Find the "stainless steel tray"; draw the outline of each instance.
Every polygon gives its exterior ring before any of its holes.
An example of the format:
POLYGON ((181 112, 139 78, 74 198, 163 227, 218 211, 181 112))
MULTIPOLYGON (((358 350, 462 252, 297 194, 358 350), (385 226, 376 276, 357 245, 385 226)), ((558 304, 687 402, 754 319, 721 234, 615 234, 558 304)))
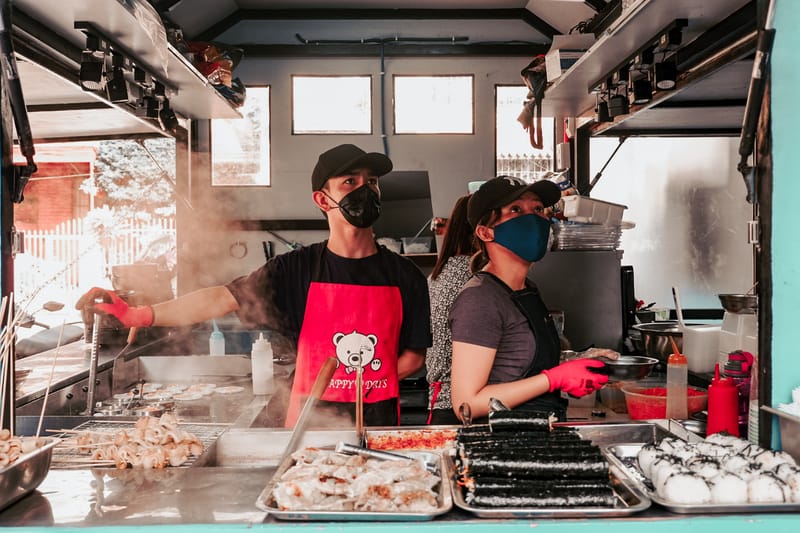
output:
POLYGON ((280 478, 294 463, 294 459, 287 457, 281 464, 269 482, 256 501, 256 506, 276 518, 283 520, 310 521, 426 521, 449 511, 452 507, 453 502, 449 485, 445 479, 446 471, 440 455, 432 452, 396 452, 411 457, 418 457, 423 459, 427 464, 439 464, 438 472, 433 472, 441 477, 437 499, 438 507, 434 512, 426 513, 402 512, 327 511, 285 511, 276 507, 272 494, 273 488, 280 478))
POLYGON ((657 494, 649 481, 638 466, 636 458, 639 451, 644 443, 631 443, 607 446, 605 450, 610 461, 622 470, 626 471, 628 475, 652 501, 674 513, 687 514, 730 513, 752 513, 795 512, 800 511, 800 503, 739 504, 676 504, 664 499, 657 494))
MULTIPOLYGON (((190 423, 179 422, 179 429, 194 435, 202 442, 204 449, 204 454, 229 427, 229 424, 199 423, 190 423)), ((71 432, 82 431, 97 433, 113 433, 120 430, 130 430, 134 428, 135 420, 116 420, 92 419, 75 427, 71 432)), ((88 457, 85 453, 80 453, 74 445, 65 448, 57 447, 53 455, 52 469, 74 468, 77 460, 88 457)), ((193 466, 199 457, 191 456, 179 467, 170 468, 187 468, 193 466)), ((100 467, 115 469, 114 466, 100 467)))
POLYGON ((650 500, 640 489, 637 484, 626 475, 625 471, 614 464, 610 464, 610 472, 612 487, 617 497, 617 504, 613 507, 553 507, 531 508, 515 507, 493 508, 472 506, 465 501, 462 488, 457 483, 455 465, 451 456, 447 455, 444 459, 450 483, 454 504, 458 507, 482 518, 577 518, 600 517, 615 517, 626 516, 646 510, 651 504, 650 500))
POLYGON ((46 442, 43 446, 31 452, 21 455, 13 464, 0 468, 0 510, 4 509, 37 488, 44 479, 49 471, 54 446, 58 443, 60 439, 49 437, 51 438, 43 438, 46 442))

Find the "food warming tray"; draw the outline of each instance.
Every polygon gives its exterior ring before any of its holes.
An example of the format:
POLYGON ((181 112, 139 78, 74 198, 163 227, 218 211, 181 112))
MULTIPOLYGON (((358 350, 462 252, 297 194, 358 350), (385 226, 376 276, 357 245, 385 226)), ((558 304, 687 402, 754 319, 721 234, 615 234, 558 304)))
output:
POLYGON ((605 450, 609 459, 613 464, 627 472, 628 475, 651 500, 672 512, 684 514, 735 513, 800 512, 800 503, 770 503, 758 504, 754 503, 732 504, 676 504, 664 499, 657 494, 649 481, 638 466, 637 457, 639 451, 644 443, 630 443, 607 446, 605 450))
POLYGON ((446 471, 440 455, 432 452, 398 452, 413 458, 422 458, 426 464, 438 464, 438 471, 433 472, 441 478, 439 485, 437 498, 438 506, 433 512, 426 513, 416 512, 384 512, 311 510, 307 511, 296 510, 288 511, 279 509, 275 504, 272 494, 273 487, 287 470, 295 464, 295 460, 290 456, 282 462, 269 482, 256 501, 256 506, 276 518, 283 520, 310 521, 318 520, 323 521, 426 521, 449 511, 452 507, 453 502, 449 486, 445 479, 446 471))
POLYGON ((610 472, 612 488, 617 497, 617 504, 613 507, 496 507, 492 508, 473 506, 466 502, 463 495, 462 487, 457 484, 455 465, 451 456, 445 455, 444 460, 451 487, 453 502, 458 507, 482 518, 534 518, 538 519, 551 518, 578 518, 601 517, 615 517, 626 516, 646 510, 651 504, 650 499, 644 494, 633 480, 628 477, 624 470, 614 464, 610 464, 610 472))
POLYGON ((54 447, 60 440, 56 438, 43 438, 45 444, 31 452, 21 455, 15 462, 4 467, 0 468, 0 510, 4 509, 37 488, 45 478, 49 471, 54 447))

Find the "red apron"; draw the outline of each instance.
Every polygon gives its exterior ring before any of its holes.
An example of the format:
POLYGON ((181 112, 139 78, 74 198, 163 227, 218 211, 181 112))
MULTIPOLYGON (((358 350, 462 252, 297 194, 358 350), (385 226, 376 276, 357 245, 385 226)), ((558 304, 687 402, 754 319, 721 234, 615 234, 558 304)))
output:
POLYGON ((402 321, 402 299, 397 286, 366 286, 312 281, 308 293, 304 317, 298 341, 295 375, 285 426, 293 427, 324 360, 332 356, 338 359, 337 368, 321 400, 337 402, 355 402, 356 365, 360 364, 363 368, 364 404, 399 397, 399 383, 397 369, 399 338, 402 321))

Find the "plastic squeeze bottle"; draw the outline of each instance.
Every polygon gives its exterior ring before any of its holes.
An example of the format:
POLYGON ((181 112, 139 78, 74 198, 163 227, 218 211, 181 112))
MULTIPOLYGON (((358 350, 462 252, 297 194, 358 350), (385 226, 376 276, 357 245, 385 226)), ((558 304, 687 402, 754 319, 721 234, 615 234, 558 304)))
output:
POLYGON ((275 386, 273 368, 273 354, 271 346, 268 340, 264 338, 263 332, 259 332, 259 338, 253 343, 251 355, 252 381, 253 395, 263 395, 274 394, 275 390, 275 386))
POLYGON ((212 356, 225 356, 225 341, 224 336, 218 328, 216 321, 212 320, 213 330, 209 338, 209 354, 212 356))
POLYGON ((708 389, 708 408, 707 435, 723 432, 739 437, 738 408, 739 390, 731 377, 720 378, 719 364, 716 363, 714 377, 708 389))
POLYGON ((668 357, 667 366, 667 385, 666 408, 666 418, 684 420, 688 418, 688 374, 687 359, 683 354, 677 353, 673 353, 668 357))

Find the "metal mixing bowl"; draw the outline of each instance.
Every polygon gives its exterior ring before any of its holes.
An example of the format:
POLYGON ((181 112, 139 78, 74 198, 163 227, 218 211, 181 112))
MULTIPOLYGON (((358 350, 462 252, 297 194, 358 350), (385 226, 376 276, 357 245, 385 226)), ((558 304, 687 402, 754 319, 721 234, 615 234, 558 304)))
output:
POLYGON ((758 300, 757 295, 745 294, 717 294, 725 311, 741 314, 754 314, 758 308, 758 300))
POLYGON ((651 357, 622 355, 616 360, 601 357, 598 359, 605 363, 605 367, 592 370, 609 376, 609 382, 620 381, 637 381, 647 377, 658 362, 658 359, 651 357))
MULTIPOLYGON (((641 349, 647 356, 656 358, 662 362, 666 362, 669 355, 673 353, 672 345, 669 337, 673 338, 679 350, 683 351, 682 340, 683 342, 683 333, 677 321, 662 321, 658 322, 632 325, 632 327, 641 334, 641 345, 636 347, 641 349)), ((702 324, 692 323, 685 324, 695 326, 702 324)))

